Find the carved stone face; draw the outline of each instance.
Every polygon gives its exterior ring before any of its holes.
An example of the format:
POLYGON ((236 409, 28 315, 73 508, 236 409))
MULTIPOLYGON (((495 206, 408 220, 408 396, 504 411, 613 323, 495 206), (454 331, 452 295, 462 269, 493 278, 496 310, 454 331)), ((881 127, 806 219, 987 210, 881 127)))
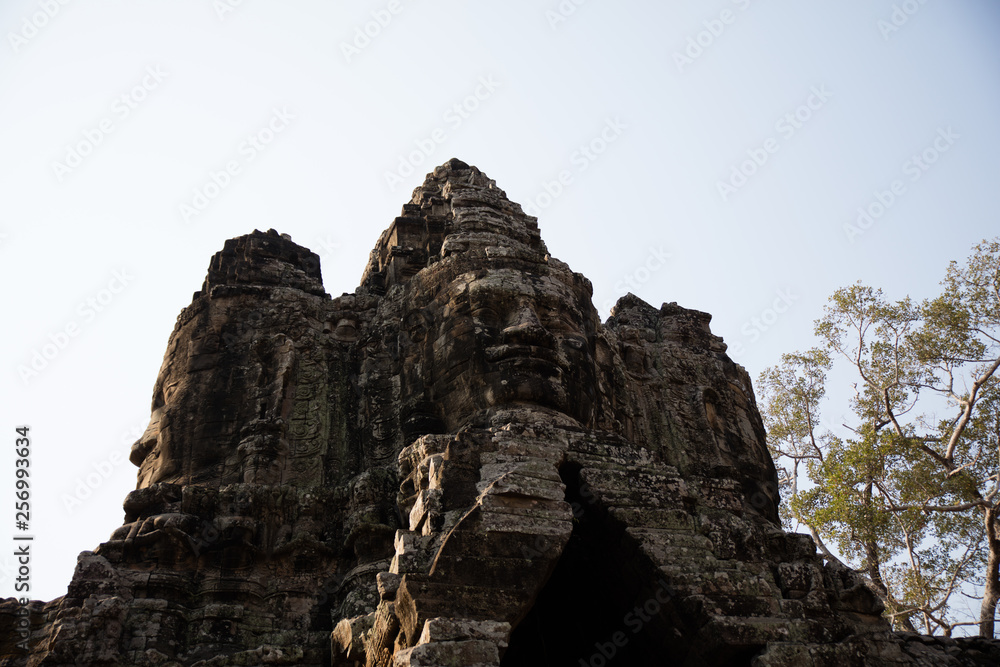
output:
POLYGON ((180 461, 177 453, 173 452, 170 423, 174 416, 167 406, 177 404, 175 395, 181 380, 173 378, 171 373, 172 365, 168 358, 161 369, 154 388, 154 395, 150 421, 145 431, 132 447, 130 458, 140 469, 138 476, 138 488, 143 488, 160 481, 167 481, 180 472, 180 461))
POLYGON ((406 372, 427 372, 426 400, 437 406, 446 430, 453 431, 484 412, 523 407, 542 408, 561 413, 585 425, 593 415, 595 372, 593 353, 596 316, 584 283, 572 281, 572 274, 554 271, 539 275, 511 268, 495 268, 460 275, 440 290, 434 302, 425 309, 408 313, 403 322, 405 333, 420 352, 410 363, 404 363, 404 388, 412 383, 406 382, 406 372))
POLYGON ((234 412, 243 408, 250 397, 240 386, 227 386, 225 372, 218 367, 218 336, 203 335, 192 321, 175 335, 155 385, 150 422, 143 434, 133 446, 130 458, 139 467, 138 488, 146 487, 158 482, 187 483, 220 477, 223 471, 223 460, 231 448, 234 412), (236 402, 227 405, 227 396, 239 397, 236 402))
POLYGON ((174 333, 155 385, 151 417, 146 431, 132 447, 130 458, 139 468, 138 487, 143 488, 159 482, 188 484, 206 482, 217 484, 250 481, 269 482, 282 451, 280 433, 276 425, 285 404, 284 377, 290 367, 288 344, 279 336, 258 334, 261 319, 251 319, 242 309, 226 315, 224 307, 210 306, 206 315, 189 321, 174 333))

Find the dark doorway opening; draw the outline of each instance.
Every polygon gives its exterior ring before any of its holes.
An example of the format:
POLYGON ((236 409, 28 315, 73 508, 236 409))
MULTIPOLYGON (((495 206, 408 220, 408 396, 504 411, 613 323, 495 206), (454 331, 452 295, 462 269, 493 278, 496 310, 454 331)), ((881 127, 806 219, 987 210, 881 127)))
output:
POLYGON ((669 591, 655 583, 656 576, 640 575, 637 560, 627 542, 623 526, 613 520, 588 489, 580 484, 579 465, 565 464, 559 472, 567 488, 567 500, 574 508, 574 528, 568 544, 549 579, 530 611, 512 633, 508 648, 501 662, 501 667, 651 667, 674 663, 672 656, 678 656, 678 634, 667 620, 673 615, 669 591))

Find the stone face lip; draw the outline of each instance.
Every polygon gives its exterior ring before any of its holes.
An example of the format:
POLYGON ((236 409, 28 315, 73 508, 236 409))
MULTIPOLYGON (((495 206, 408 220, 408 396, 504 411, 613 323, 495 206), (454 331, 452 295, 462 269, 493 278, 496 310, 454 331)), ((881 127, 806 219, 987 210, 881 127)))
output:
POLYGON ((597 318, 590 281, 549 255, 536 223, 479 169, 453 158, 433 171, 378 240, 355 292, 331 299, 322 286, 319 257, 273 229, 232 239, 212 258, 204 284, 178 318, 154 386, 149 427, 132 448, 138 487, 124 499, 125 523, 94 551, 82 553, 65 596, 47 603, 0 603, 0 665, 335 665, 345 667, 595 665, 963 665, 1000 663, 998 642, 931 638, 891 633, 879 600, 855 572, 822 561, 808 536, 784 533, 778 519, 777 479, 749 378, 710 329, 710 315, 669 303, 657 308, 630 294, 620 299, 605 323, 597 318))

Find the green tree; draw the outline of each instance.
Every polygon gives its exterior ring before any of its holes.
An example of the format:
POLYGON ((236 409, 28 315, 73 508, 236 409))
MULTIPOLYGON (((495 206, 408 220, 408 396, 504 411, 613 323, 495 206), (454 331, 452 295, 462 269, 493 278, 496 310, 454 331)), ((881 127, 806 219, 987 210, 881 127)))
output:
POLYGON ((1000 240, 978 244, 965 264, 950 263, 940 296, 917 305, 909 299, 889 303, 880 290, 858 284, 835 291, 815 327, 820 346, 803 354, 785 354, 777 366, 764 370, 759 382, 770 450, 778 463, 788 500, 784 520, 805 526, 828 559, 833 557, 824 539, 867 576, 885 598, 888 613, 897 627, 950 634, 957 624, 950 603, 966 583, 983 588, 979 625, 980 636, 993 637, 1000 586, 1000 327, 1000 240), (849 371, 854 392, 849 402, 849 435, 842 440, 819 426, 827 372, 838 367, 849 371), (799 482, 803 465, 808 482, 799 482))
MULTIPOLYGON (((782 494, 798 499, 800 474, 806 465, 823 463, 826 452, 831 448, 833 436, 827 431, 820 431, 820 403, 825 395, 826 373, 832 365, 829 356, 822 350, 814 349, 803 354, 795 353, 783 355, 780 365, 765 369, 758 380, 758 388, 765 400, 763 416, 768 436, 768 445, 777 467, 782 494)), ((827 559, 840 561, 827 547, 814 526, 799 511, 799 506, 794 503, 781 506, 782 521, 789 529, 799 525, 807 528, 817 546, 827 559)))

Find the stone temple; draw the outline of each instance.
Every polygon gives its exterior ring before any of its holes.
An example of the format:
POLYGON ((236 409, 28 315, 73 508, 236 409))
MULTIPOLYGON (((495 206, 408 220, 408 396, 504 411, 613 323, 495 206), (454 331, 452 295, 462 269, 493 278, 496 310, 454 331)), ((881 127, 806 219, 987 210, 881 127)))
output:
POLYGON ((476 168, 454 159, 435 169, 378 240, 356 291, 333 299, 323 289, 318 256, 272 230, 231 239, 212 259, 204 284, 177 319, 154 390, 150 426, 131 450, 139 481, 124 501, 125 523, 95 550, 81 553, 66 595, 50 602, 0 603, 0 666, 115 665, 220 667, 229 665, 546 667, 686 665, 690 666, 1000 665, 999 643, 975 639, 940 639, 891 632, 880 601, 854 572, 822 561, 809 537, 781 530, 776 478, 749 378, 709 328, 710 315, 668 303, 656 309, 631 294, 620 299, 606 322, 599 321, 588 280, 548 254, 535 220, 476 168))

